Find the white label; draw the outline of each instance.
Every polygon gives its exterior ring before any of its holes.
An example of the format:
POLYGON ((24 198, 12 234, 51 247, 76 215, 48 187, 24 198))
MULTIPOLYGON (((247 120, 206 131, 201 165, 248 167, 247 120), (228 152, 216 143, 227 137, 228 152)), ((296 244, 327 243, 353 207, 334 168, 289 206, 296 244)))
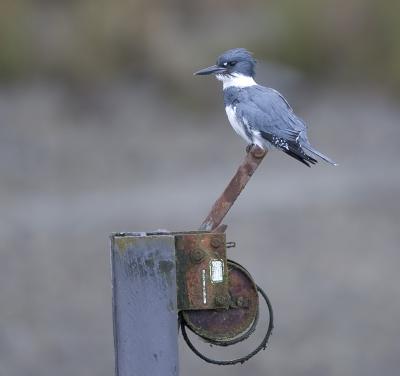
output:
POLYGON ((222 282, 223 282, 223 261, 221 260, 211 260, 210 265, 210 272, 211 282, 215 283, 222 282))
POLYGON ((207 299, 206 282, 206 270, 202 270, 202 281, 203 297, 203 303, 205 304, 207 303, 207 299))

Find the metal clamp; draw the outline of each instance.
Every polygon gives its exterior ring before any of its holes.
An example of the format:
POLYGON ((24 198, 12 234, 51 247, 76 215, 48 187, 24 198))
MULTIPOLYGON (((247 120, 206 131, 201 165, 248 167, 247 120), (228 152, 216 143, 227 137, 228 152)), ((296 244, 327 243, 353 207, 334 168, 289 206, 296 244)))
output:
POLYGON ((177 294, 178 310, 207 310, 221 308, 227 309, 229 306, 229 289, 227 269, 226 248, 225 233, 196 232, 191 233, 175 234, 176 256, 177 284, 177 294))
POLYGON ((226 250, 228 245, 235 244, 226 242, 225 233, 205 232, 175 233, 177 284, 177 297, 180 322, 183 336, 189 347, 204 360, 211 363, 224 365, 242 363, 249 359, 265 347, 273 327, 273 318, 272 307, 267 296, 256 284, 247 270, 239 264, 226 258, 226 250), (269 323, 264 339, 256 349, 246 356, 236 359, 227 361, 210 359, 199 352, 193 345, 186 332, 186 327, 210 344, 221 346, 228 346, 236 344, 248 338, 256 329, 259 316, 259 293, 263 297, 267 304, 269 312, 269 323))

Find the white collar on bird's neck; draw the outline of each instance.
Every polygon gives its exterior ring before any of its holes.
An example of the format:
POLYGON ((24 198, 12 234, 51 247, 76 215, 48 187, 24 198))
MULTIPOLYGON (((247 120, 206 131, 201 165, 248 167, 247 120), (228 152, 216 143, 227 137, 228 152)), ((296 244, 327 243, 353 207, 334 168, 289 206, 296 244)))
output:
POLYGON ((243 88, 252 86, 257 85, 253 77, 244 75, 239 73, 234 73, 231 75, 218 74, 217 73, 216 78, 223 83, 223 88, 224 90, 230 87, 243 88))

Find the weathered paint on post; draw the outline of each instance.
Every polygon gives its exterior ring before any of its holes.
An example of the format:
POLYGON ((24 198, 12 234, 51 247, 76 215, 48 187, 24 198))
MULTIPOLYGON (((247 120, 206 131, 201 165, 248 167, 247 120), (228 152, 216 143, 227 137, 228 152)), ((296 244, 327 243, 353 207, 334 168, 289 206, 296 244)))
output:
POLYGON ((113 315, 116 376, 178 376, 178 341, 177 308, 176 272, 175 261, 175 239, 173 235, 117 234, 112 236, 111 252, 113 295, 113 315))

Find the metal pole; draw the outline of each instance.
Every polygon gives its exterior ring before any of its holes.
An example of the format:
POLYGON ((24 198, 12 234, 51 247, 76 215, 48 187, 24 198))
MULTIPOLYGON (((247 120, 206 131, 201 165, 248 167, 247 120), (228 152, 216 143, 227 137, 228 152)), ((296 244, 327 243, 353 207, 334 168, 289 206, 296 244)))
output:
POLYGON ((175 238, 171 235, 150 235, 134 234, 116 234, 111 237, 111 249, 113 300, 113 314, 115 357, 116 376, 178 376, 178 347, 177 302, 175 250, 175 238))
POLYGON ((200 227, 200 230, 207 231, 213 231, 219 226, 241 192, 267 153, 267 151, 253 144, 247 153, 247 154, 244 160, 220 197, 215 202, 210 212, 200 227))
MULTIPOLYGON (((128 233, 126 234, 116 234, 111 237, 111 252, 113 299, 113 315, 116 376, 178 376, 178 336, 176 268, 175 251, 175 236, 171 234, 159 234, 128 233)), ((202 224, 199 230, 224 232, 226 225, 219 226, 237 198, 265 156, 266 151, 254 145, 248 151, 244 160, 223 193, 214 204, 209 214, 202 224)))

